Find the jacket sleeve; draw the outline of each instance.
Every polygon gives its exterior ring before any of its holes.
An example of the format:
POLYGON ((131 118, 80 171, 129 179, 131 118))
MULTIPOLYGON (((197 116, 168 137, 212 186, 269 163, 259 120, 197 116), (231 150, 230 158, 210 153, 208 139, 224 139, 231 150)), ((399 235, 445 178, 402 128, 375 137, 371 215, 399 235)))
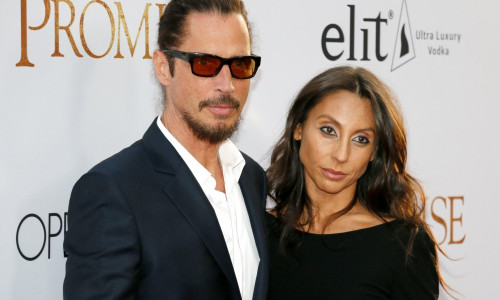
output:
POLYGON ((140 261, 140 248, 136 224, 131 209, 117 184, 107 175, 97 172, 91 172, 84 175, 75 185, 71 195, 68 212, 68 231, 65 237, 64 247, 67 254, 66 273, 63 289, 64 300, 109 299, 118 299, 123 300, 135 298, 137 289, 138 273, 138 265, 140 261))

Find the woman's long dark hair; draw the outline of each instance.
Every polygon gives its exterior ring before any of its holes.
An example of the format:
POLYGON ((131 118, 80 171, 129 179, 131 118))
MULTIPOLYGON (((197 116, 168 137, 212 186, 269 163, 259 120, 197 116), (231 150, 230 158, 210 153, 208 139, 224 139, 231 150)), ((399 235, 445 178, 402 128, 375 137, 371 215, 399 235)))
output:
MULTIPOLYGON (((298 245, 298 233, 296 229, 312 224, 312 207, 305 186, 303 166, 299 156, 300 142, 293 138, 295 128, 306 121, 309 112, 326 96, 344 89, 370 101, 375 121, 377 134, 375 142, 375 158, 368 165, 366 171, 358 180, 355 195, 349 205, 329 218, 326 226, 340 216, 348 212, 357 201, 369 211, 375 214, 382 220, 393 218, 402 221, 405 227, 409 228, 410 234, 409 242, 406 246, 407 258, 411 253, 414 240, 419 229, 426 231, 438 249, 440 249, 424 219, 425 196, 422 187, 417 180, 406 172, 407 148, 406 136, 401 113, 397 102, 387 87, 373 74, 364 68, 344 66, 330 69, 320 74, 307 83, 298 94, 289 111, 284 132, 271 154, 271 164, 267 172, 268 195, 276 201, 275 211, 281 232, 280 245, 281 250, 288 253, 298 245)), ((434 256, 435 264, 441 284, 447 286, 441 278, 436 254, 434 256)))

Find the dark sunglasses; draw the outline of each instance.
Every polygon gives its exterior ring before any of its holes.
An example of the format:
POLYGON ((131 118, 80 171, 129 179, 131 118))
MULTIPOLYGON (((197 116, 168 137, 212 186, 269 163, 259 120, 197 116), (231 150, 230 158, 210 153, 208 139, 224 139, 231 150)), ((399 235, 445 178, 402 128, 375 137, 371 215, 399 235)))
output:
POLYGON ((162 52, 190 63, 192 73, 197 76, 204 77, 214 77, 219 73, 223 66, 227 64, 229 67, 232 77, 239 79, 248 79, 254 77, 261 62, 261 57, 253 55, 247 56, 238 56, 230 58, 224 58, 214 55, 202 53, 197 53, 181 52, 181 51, 166 49, 168 50, 162 50, 162 52))

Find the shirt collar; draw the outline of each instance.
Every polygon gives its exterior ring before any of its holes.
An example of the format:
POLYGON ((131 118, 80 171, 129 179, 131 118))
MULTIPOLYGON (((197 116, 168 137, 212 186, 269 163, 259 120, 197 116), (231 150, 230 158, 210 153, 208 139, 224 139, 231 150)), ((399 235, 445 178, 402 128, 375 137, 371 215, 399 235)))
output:
POLYGON ((236 183, 238 182, 245 164, 245 161, 241 153, 234 144, 231 140, 228 139, 222 143, 219 149, 219 154, 221 165, 224 169, 231 170, 236 183))
MULTIPOLYGON (((161 121, 161 114, 157 119, 157 125, 163 134, 176 150, 187 165, 200 185, 204 185, 213 178, 210 172, 192 156, 189 152, 168 130, 161 121)), ((219 158, 224 174, 228 171, 231 172, 235 182, 238 182, 245 164, 245 161, 241 153, 230 139, 226 139, 220 146, 219 151, 219 158)))

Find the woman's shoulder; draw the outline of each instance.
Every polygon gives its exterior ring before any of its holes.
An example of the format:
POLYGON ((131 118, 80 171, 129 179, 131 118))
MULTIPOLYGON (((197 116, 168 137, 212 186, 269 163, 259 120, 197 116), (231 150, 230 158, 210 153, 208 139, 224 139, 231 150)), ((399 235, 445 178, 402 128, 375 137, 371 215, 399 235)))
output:
POLYGON ((426 229, 423 224, 416 224, 404 221, 405 220, 396 220, 392 223, 392 227, 395 233, 401 238, 405 240, 411 239, 413 236, 414 243, 425 245, 430 244, 435 245, 430 235, 426 229))
POLYGON ((401 237, 402 249, 404 245, 404 260, 401 264, 400 274, 403 276, 397 276, 397 283, 393 289, 396 298, 401 297, 410 293, 415 297, 411 299, 437 299, 439 294, 439 278, 436 263, 436 245, 430 234, 427 231, 423 225, 409 225, 401 221, 398 227, 398 236, 401 237))
POLYGON ((430 234, 423 225, 412 224, 401 220, 398 220, 392 223, 392 229, 395 234, 395 240, 399 243, 399 247, 404 255, 406 263, 417 264, 425 263, 433 265, 436 257, 436 244, 430 234))
MULTIPOLYGON (((391 248, 398 253, 404 253, 408 250, 413 254, 420 256, 424 253, 428 256, 430 254, 435 256, 435 243, 427 231, 424 226, 410 223, 400 219, 390 218, 384 218, 374 222, 366 222, 348 229, 335 232, 316 233, 304 231, 296 230, 299 235, 308 238, 317 238, 333 240, 340 240, 355 239, 360 241, 360 243, 365 245, 372 244, 384 245, 391 248)), ((268 210, 265 214, 266 224, 272 234, 279 236, 283 225, 277 217, 276 212, 272 210, 268 210)))

